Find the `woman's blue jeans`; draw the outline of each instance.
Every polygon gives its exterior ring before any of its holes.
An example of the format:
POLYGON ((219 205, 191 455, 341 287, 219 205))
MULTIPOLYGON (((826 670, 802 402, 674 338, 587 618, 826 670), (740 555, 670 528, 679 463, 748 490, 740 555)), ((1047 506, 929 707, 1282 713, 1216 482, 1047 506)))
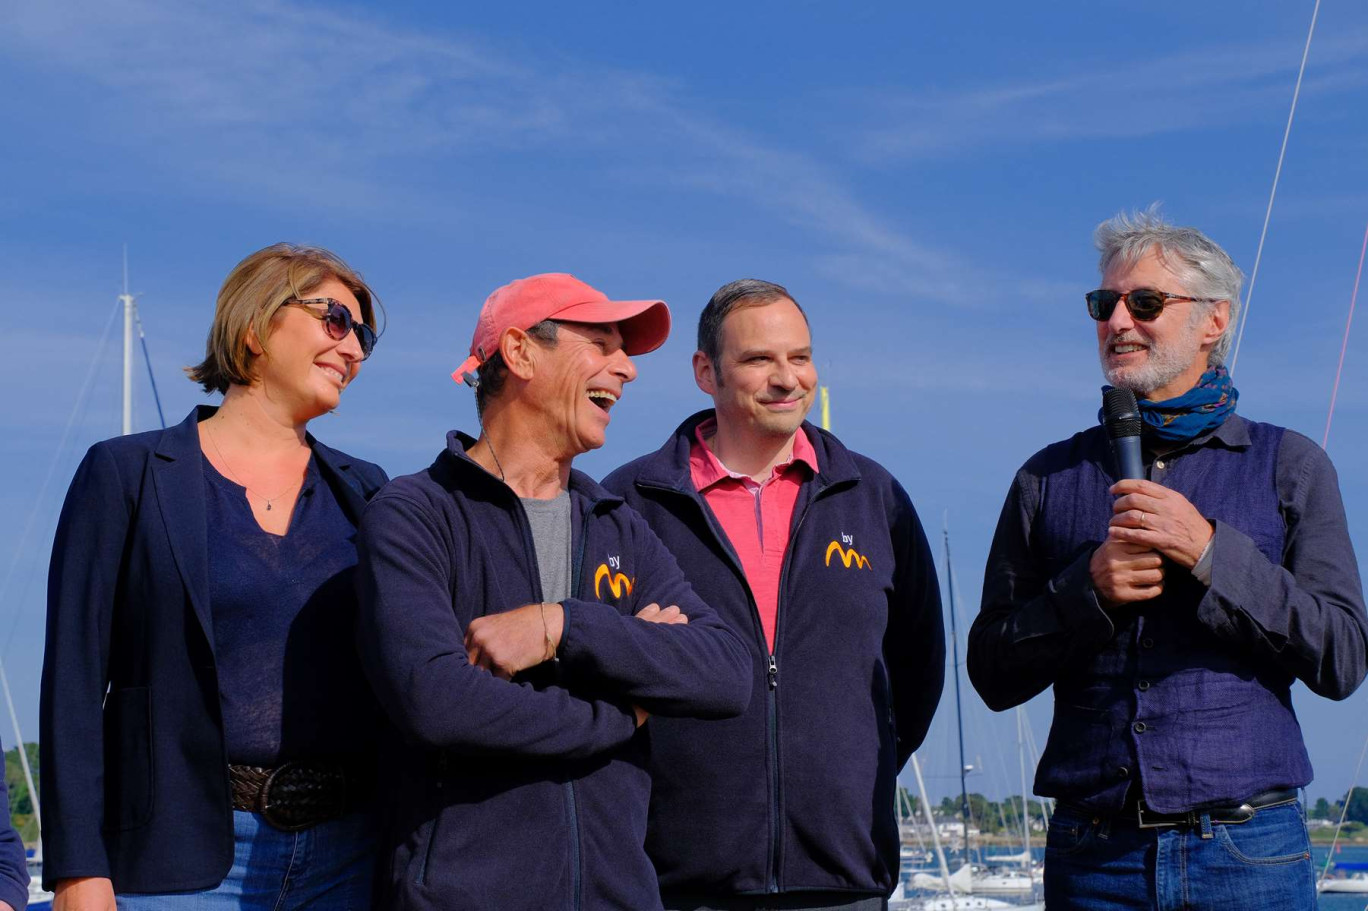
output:
POLYGON ((1251 911, 1311 911, 1317 906, 1310 846, 1299 804, 1292 803, 1258 810, 1251 820, 1237 824, 1212 824, 1207 816, 1195 827, 1139 828, 1133 820, 1093 816, 1074 808, 1060 807, 1050 821, 1045 858, 1045 902, 1049 911, 1080 909, 1091 911, 1251 911))
POLYGON ((365 911, 371 907, 371 893, 377 848, 374 817, 361 812, 295 832, 286 832, 274 828, 253 812, 233 810, 235 850, 232 867, 223 882, 211 890, 152 894, 120 894, 116 896, 118 911, 291 911, 295 909, 325 909, 329 911, 365 911))

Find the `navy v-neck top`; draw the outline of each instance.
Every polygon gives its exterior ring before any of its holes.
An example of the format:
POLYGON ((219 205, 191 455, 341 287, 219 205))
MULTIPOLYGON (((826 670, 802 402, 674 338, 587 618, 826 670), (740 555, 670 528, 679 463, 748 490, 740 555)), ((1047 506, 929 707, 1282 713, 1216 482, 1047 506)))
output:
POLYGON ((260 528, 242 487, 222 475, 203 459, 209 541, 210 606, 228 762, 269 767, 291 759, 350 759, 363 755, 373 734, 374 703, 359 666, 353 635, 356 602, 353 584, 356 530, 311 457, 286 535, 274 535, 260 528))

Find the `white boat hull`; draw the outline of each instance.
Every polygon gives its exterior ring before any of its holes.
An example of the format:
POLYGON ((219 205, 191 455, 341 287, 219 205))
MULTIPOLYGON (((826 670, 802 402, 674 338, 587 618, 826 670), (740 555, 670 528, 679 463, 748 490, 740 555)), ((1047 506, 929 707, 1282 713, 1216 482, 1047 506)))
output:
POLYGON ((1347 878, 1345 879, 1330 879, 1324 880, 1318 884, 1318 891, 1324 893, 1349 893, 1368 894, 1368 879, 1347 878))

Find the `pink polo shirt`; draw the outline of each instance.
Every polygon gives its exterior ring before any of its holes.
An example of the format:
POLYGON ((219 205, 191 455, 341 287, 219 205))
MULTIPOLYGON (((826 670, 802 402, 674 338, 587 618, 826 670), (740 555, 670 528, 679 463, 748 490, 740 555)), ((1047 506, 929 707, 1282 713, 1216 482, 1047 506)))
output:
POLYGON ((704 440, 716 430, 715 418, 698 425, 690 454, 690 472, 693 483, 710 507, 739 558, 757 607, 761 623, 770 652, 774 650, 780 578, 784 558, 789 542, 794 509, 803 481, 818 472, 816 451, 802 429, 796 434, 790 459, 774 467, 770 476, 762 483, 732 471, 722 464, 704 440))

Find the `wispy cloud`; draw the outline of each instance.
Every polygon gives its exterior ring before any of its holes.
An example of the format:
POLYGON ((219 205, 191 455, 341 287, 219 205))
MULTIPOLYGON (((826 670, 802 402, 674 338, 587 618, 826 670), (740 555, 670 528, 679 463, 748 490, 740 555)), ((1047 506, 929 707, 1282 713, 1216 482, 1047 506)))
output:
MULTIPOLYGON (((863 91, 846 99, 854 118, 849 155, 867 163, 888 163, 953 154, 993 144, 1053 143, 1082 139, 1115 140, 1173 134, 1196 129, 1210 129, 1266 120, 1270 108, 1289 104, 1301 45, 1289 43, 1200 48, 1144 59, 1110 53, 1040 80, 945 91, 913 92, 863 91)), ((1368 83, 1368 68, 1363 64, 1368 35, 1344 34, 1318 38, 1303 86, 1303 100, 1314 106, 1316 98, 1361 88, 1368 83)))
MULTIPOLYGON (((840 174, 808 155, 789 151, 711 116, 670 80, 581 60, 521 61, 473 35, 416 33, 351 12, 328 11, 279 0, 227 4, 89 0, 77 3, 16 5, 0 15, 0 49, 40 70, 58 71, 95 87, 94 128, 137 135, 140 151, 208 192, 249 193, 284 204, 324 196, 371 216, 425 220, 438 211, 414 174, 478 166, 492 155, 537 153, 589 159, 596 172, 646 173, 663 186, 745 200, 822 239, 831 252, 816 260, 822 274, 853 288, 896 287, 941 301, 965 300, 965 279, 978 271, 955 254, 914 236, 852 191, 840 174)), ((463 192, 478 192, 478 180, 446 192, 440 212, 451 218, 463 192)))

